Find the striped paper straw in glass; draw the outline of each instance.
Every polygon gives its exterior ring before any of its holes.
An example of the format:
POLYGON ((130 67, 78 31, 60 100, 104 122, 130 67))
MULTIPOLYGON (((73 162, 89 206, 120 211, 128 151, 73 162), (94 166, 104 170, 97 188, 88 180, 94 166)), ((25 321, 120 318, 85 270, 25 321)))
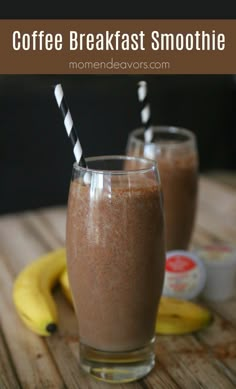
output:
POLYGON ((66 103, 63 90, 61 84, 57 84, 54 88, 54 94, 59 108, 62 114, 64 121, 64 125, 68 135, 71 141, 75 158, 77 163, 82 167, 86 167, 86 163, 83 154, 81 145, 74 125, 71 115, 70 111, 66 103))
POLYGON ((138 99, 140 103, 141 107, 140 109, 141 119, 142 124, 144 127, 144 139, 146 143, 152 142, 153 138, 153 132, 151 124, 151 115, 150 104, 148 98, 148 94, 147 85, 146 81, 140 81, 138 84, 138 99))

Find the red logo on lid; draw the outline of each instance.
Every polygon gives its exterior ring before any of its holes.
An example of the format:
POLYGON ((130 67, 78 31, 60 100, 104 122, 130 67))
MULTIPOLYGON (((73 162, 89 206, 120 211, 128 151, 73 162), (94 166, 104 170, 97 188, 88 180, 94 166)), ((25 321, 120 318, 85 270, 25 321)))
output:
POLYGON ((167 259, 166 264, 166 271, 173 272, 181 272, 188 271, 193 269, 197 266, 194 261, 190 258, 186 256, 182 255, 175 255, 167 259))

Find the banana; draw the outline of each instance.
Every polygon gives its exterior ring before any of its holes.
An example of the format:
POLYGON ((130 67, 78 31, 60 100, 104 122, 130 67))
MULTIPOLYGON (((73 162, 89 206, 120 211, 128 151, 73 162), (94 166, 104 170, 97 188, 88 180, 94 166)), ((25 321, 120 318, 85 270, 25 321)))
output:
MULTIPOLYGON (((170 335, 175 334, 179 335, 188 333, 192 333, 201 329, 209 325, 212 320, 212 315, 210 311, 206 308, 198 304, 192 302, 179 299, 173 297, 161 296, 160 302, 158 310, 157 319, 155 329, 156 334, 170 335)), ((73 302, 66 267, 59 279, 60 284, 63 291, 69 302, 73 305, 73 302)))
POLYGON ((63 272, 61 274, 59 278, 59 282, 65 296, 69 302, 73 305, 73 300, 69 283, 68 275, 66 267, 63 272))
POLYGON ((162 296, 160 300, 156 324, 156 334, 182 334, 191 333, 199 330, 209 325, 212 320, 212 315, 210 311, 206 308, 196 303, 184 300, 179 299, 172 297, 162 296))
POLYGON ((24 268, 17 276, 13 284, 13 301, 18 314, 27 327, 36 333, 42 336, 48 336, 57 330, 58 318, 57 308, 52 296, 52 290, 66 266, 66 256, 64 248, 60 248, 38 258, 24 268))

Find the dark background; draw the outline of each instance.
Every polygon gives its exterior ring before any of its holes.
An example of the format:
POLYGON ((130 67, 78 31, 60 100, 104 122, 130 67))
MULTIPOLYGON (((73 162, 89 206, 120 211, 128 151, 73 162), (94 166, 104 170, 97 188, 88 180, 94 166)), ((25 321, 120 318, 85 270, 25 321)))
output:
POLYGON ((156 19, 173 18, 180 19, 184 18, 193 19, 217 19, 234 18, 236 14, 235 0, 226 0, 223 2, 218 2, 214 0, 205 1, 201 0, 196 1, 182 0, 177 1, 164 0, 166 2, 150 1, 130 3, 130 7, 127 7, 127 1, 120 0, 119 2, 102 2, 104 1, 94 2, 89 1, 85 2, 68 1, 65 3, 61 3, 52 1, 28 2, 5 2, 1 10, 1 18, 42 19, 55 19, 59 18, 64 19, 115 19, 156 19))
POLYGON ((93 75, 31 76, 2 76, 0 78, 0 162, 1 183, 0 198, 0 213, 8 213, 50 205, 66 204, 72 167, 74 160, 71 144, 66 133, 60 112, 55 101, 53 87, 58 82, 62 84, 72 116, 80 135, 80 139, 85 156, 108 154, 124 154, 128 134, 133 129, 140 126, 140 115, 137 97, 137 82, 143 78, 148 82, 153 124, 179 125, 192 130, 197 136, 201 172, 216 169, 236 170, 236 123, 235 118, 236 96, 236 78, 232 75, 192 75, 134 76, 93 75))

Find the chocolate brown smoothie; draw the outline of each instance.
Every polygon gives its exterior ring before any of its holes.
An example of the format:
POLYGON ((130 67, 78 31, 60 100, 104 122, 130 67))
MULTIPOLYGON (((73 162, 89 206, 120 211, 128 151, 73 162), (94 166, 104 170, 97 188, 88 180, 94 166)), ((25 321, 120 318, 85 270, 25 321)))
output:
MULTIPOLYGON (((188 249, 193 230, 196 212, 197 202, 198 172, 198 155, 194 143, 184 139, 172 141, 170 140, 159 140, 157 132, 157 143, 145 148, 143 141, 141 142, 142 136, 130 139, 127 148, 127 154, 139 157, 144 155, 148 158, 157 160, 163 192, 166 226, 166 250, 184 249, 188 249)), ((176 136, 175 132, 174 134, 170 134, 170 138, 176 136)))
POLYGON ((142 347, 152 339, 154 335, 156 314, 163 284, 165 256, 163 214, 160 188, 150 179, 130 179, 128 188, 122 177, 110 182, 106 191, 93 187, 93 183, 86 185, 76 180, 71 183, 68 206, 66 244, 69 277, 74 298, 75 307, 79 324, 80 342, 98 350, 107 351, 128 351, 142 347))
POLYGON ((167 250, 182 249, 187 249, 192 235, 196 210, 197 196, 197 169, 198 165, 196 153, 192 152, 185 155, 175 157, 174 155, 166 156, 165 155, 157 157, 157 160, 163 189, 166 225, 166 244, 167 250))

